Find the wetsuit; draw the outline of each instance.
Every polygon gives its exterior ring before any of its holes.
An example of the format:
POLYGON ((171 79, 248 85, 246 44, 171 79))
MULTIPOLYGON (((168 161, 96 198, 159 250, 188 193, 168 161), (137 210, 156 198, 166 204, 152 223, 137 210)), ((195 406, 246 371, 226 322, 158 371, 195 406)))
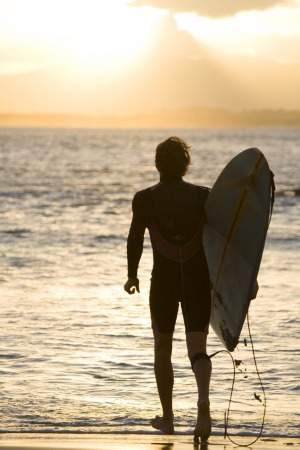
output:
POLYGON ((142 253, 145 228, 149 229, 153 253, 153 267, 150 291, 150 307, 153 327, 157 328, 161 333, 169 333, 174 331, 178 310, 179 302, 181 302, 186 331, 208 331, 211 303, 210 284, 207 264, 202 244, 203 214, 204 205, 209 192, 208 188, 198 186, 185 182, 180 178, 175 180, 162 180, 156 185, 135 194, 132 205, 133 215, 127 243, 128 269, 128 278, 136 278, 138 266, 142 253))

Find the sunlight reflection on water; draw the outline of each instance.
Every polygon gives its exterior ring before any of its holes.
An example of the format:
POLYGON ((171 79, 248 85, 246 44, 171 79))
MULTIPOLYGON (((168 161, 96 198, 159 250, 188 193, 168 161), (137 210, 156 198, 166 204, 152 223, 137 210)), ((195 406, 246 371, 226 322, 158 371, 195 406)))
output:
MULTIPOLYGON (((35 130, 1 130, 0 226, 1 294, 1 329, 6 331, 1 335, 1 389, 0 400, 3 413, 1 431, 93 431, 150 432, 149 419, 160 411, 153 371, 153 346, 148 308, 149 283, 152 260, 149 238, 146 238, 140 273, 141 295, 129 296, 122 290, 126 277, 126 242, 131 212, 131 200, 134 192, 156 182, 157 176, 153 168, 153 151, 157 143, 173 132, 164 130, 151 131, 35 130)), ((266 433, 293 436, 299 434, 299 301, 299 198, 278 195, 259 277, 260 290, 258 298, 250 306, 250 318, 259 366, 267 393, 267 409, 266 433)), ((193 143, 193 165, 189 181, 211 186, 222 167, 237 152, 254 145, 259 146, 265 153, 276 176, 277 191, 299 187, 299 130, 262 130, 186 130, 179 133, 193 143)), ((253 433, 259 429, 263 407, 253 396, 260 389, 253 367, 250 347, 240 344, 233 357, 244 361, 238 372, 230 425, 237 432, 253 433)), ((192 430, 196 414, 196 387, 187 356, 182 316, 180 312, 174 342, 174 366, 175 376, 174 399, 177 429, 184 432, 192 430)), ((232 369, 229 355, 221 354, 214 358, 211 397, 215 432, 223 433, 223 414, 226 409, 231 387, 232 369)), ((212 331, 209 337, 209 353, 219 350, 221 345, 212 331)), ((248 335, 244 328, 241 341, 248 335)))

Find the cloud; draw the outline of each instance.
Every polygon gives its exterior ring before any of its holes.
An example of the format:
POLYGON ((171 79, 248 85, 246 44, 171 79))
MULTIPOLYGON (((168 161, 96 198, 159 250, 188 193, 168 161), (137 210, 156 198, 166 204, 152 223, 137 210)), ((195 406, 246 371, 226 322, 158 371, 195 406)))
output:
POLYGON ((231 16, 241 11, 254 10, 264 10, 283 3, 287 6, 293 2, 290 0, 283 2, 283 0, 232 0, 228 1, 222 0, 132 0, 129 5, 136 7, 145 6, 150 6, 161 9, 166 9, 173 13, 191 12, 203 16, 217 18, 231 16))
POLYGON ((265 11, 254 11, 240 14, 226 18, 215 20, 211 18, 203 17, 189 13, 176 16, 177 25, 179 30, 185 30, 189 32, 213 54, 218 53, 224 57, 232 55, 242 55, 252 57, 257 57, 275 60, 279 62, 286 63, 300 62, 300 55, 299 51, 300 39, 299 27, 300 15, 300 8, 295 7, 293 8, 276 8, 265 11))
POLYGON ((169 14, 169 15, 163 17, 156 26, 155 34, 152 40, 152 51, 157 55, 161 55, 181 57, 194 59, 205 56, 206 52, 205 46, 188 32, 184 30, 179 30, 176 21, 173 16, 169 14))

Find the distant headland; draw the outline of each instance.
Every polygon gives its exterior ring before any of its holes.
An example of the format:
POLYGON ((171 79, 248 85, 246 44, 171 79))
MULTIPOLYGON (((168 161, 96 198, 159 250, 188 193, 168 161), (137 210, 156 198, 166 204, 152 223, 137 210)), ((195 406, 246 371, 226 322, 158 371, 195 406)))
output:
POLYGON ((133 115, 113 116, 102 116, 62 114, 16 114, 12 113, 0 114, 0 127, 48 127, 71 128, 190 128, 215 127, 300 127, 300 110, 267 109, 263 110, 232 111, 224 109, 205 107, 189 107, 191 108, 171 109, 162 109, 155 111, 141 113, 133 115))

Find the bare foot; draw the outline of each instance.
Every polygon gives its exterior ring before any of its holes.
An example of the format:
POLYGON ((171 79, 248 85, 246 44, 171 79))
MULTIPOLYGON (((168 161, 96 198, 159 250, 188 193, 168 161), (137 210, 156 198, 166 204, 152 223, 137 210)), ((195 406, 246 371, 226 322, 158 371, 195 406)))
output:
POLYGON ((211 421, 209 405, 208 403, 203 402, 198 404, 198 412, 197 423, 194 432, 194 441, 195 443, 199 443, 199 437, 201 440, 201 442, 206 442, 210 436, 211 432, 211 421))
POLYGON ((151 419, 151 423, 152 427, 161 431, 165 434, 168 435, 172 435, 174 434, 174 430, 173 419, 165 420, 163 417, 157 416, 153 419, 151 419))

